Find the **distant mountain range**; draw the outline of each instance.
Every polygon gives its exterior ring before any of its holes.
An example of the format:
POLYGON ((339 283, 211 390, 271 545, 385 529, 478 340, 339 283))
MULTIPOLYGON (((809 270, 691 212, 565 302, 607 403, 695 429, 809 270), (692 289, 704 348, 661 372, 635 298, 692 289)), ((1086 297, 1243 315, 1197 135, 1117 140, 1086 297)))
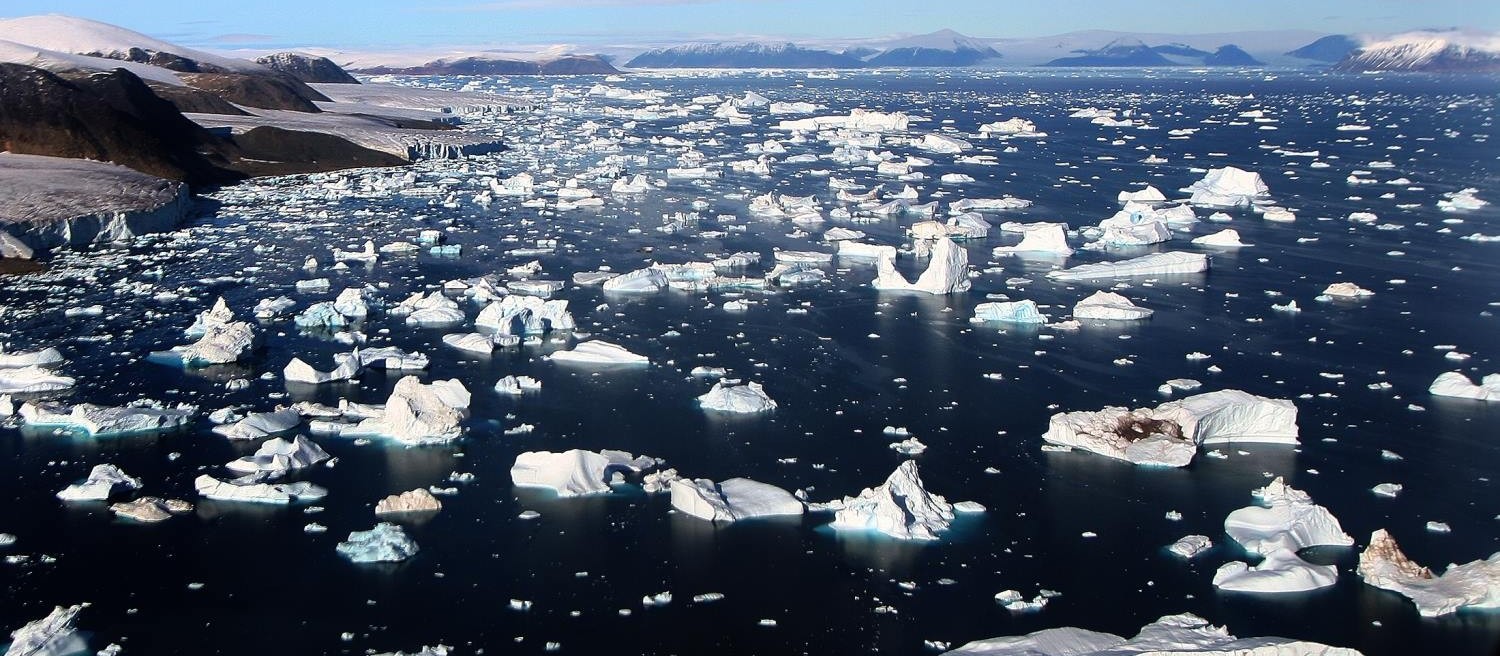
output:
POLYGON ((1450 30, 1446 31, 1418 31, 1394 36, 1386 39, 1364 43, 1334 65, 1332 69, 1343 71, 1398 71, 1460 73, 1500 73, 1500 36, 1489 34, 1450 30))
POLYGON ((851 47, 838 51, 798 46, 792 43, 693 43, 649 50, 630 59, 624 66, 628 68, 789 68, 956 67, 970 66, 1001 57, 999 53, 985 43, 950 30, 885 42, 878 47, 864 46, 851 47))
POLYGON ((1057 67, 1160 67, 1189 65, 1194 66, 1217 66, 1248 67, 1261 66, 1265 64, 1236 45, 1230 44, 1223 45, 1211 52, 1181 43, 1172 43, 1150 47, 1138 39, 1118 39, 1099 49, 1078 51, 1076 55, 1055 59, 1043 65, 1057 67))
POLYGON ((412 66, 352 66, 350 70, 368 74, 447 75, 561 75, 612 74, 620 72, 605 59, 597 55, 564 54, 553 57, 532 60, 490 56, 473 56, 439 59, 412 66))

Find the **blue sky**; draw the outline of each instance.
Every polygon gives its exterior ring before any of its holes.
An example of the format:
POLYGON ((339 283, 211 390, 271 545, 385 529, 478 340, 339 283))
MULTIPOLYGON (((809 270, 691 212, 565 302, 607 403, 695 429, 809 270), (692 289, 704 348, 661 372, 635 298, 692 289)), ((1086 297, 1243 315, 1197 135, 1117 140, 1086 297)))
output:
POLYGON ((295 46, 362 47, 504 43, 591 43, 708 38, 786 37, 792 39, 871 37, 951 28, 980 37, 1027 37, 1090 29, 1183 33, 1275 29, 1305 29, 1328 32, 1388 32, 1427 27, 1468 27, 1500 31, 1500 3, 1487 0, 1061 0, 1050 2, 1003 0, 939 0, 932 2, 869 0, 336 0, 194 0, 4 0, 0 15, 67 13, 112 23, 185 44, 226 48, 295 46))

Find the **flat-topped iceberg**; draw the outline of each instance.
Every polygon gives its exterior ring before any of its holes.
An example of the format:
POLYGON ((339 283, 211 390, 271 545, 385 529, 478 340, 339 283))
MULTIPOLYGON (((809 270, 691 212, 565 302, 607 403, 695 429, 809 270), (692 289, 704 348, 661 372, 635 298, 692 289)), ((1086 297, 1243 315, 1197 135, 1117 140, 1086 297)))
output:
POLYGON ((945 654, 953 656, 1125 656, 1129 654, 1146 654, 1160 656, 1362 656, 1359 651, 1310 642, 1274 637, 1238 639, 1223 627, 1213 626, 1205 619, 1187 613, 1163 617, 1141 629, 1136 637, 1128 640, 1117 635, 1070 627, 1048 629, 1021 636, 1001 637, 971 642, 945 654))
POLYGON ((62 363, 64 358, 60 351, 52 346, 35 351, 7 351, 4 346, 0 344, 0 369, 35 367, 50 368, 62 363))
POLYGON ((669 483, 672 505, 674 509, 692 516, 716 522, 729 522, 760 517, 801 515, 804 509, 803 503, 782 488, 744 478, 729 479, 717 484, 710 480, 677 478, 669 483))
POLYGON ((290 408, 284 408, 273 411, 250 413, 234 423, 217 426, 212 429, 214 433, 232 440, 250 440, 259 439, 272 435, 289 431, 297 427, 301 421, 301 415, 297 410, 290 408))
POLYGON ((1212 580, 1213 586, 1226 591, 1256 593, 1280 593, 1309 591, 1334 585, 1337 580, 1337 567, 1330 565, 1317 565, 1306 562, 1290 550, 1278 550, 1264 555, 1264 560, 1254 566, 1241 561, 1233 561, 1226 563, 1216 570, 1212 580))
POLYGON ((1144 408, 1133 410, 1120 407, 1107 407, 1098 411, 1078 411, 1053 414, 1043 438, 1045 442, 1079 449, 1142 465, 1181 467, 1191 462, 1200 444, 1238 443, 1297 443, 1297 409, 1291 401, 1265 398, 1237 390, 1220 390, 1165 403, 1153 409, 1144 408))
POLYGON ((282 474, 297 469, 309 467, 325 461, 331 458, 321 447, 304 436, 299 435, 290 440, 278 437, 263 442, 254 454, 237 459, 226 464, 226 469, 239 474, 252 474, 262 472, 271 472, 282 474))
POLYGON ((418 545, 408 537, 400 525, 381 521, 372 530, 351 532, 346 541, 339 543, 336 547, 336 553, 355 563, 401 562, 416 554, 419 550, 418 545))
POLYGON ((1086 264, 1047 273, 1047 277, 1058 280, 1069 281, 1155 275, 1165 275, 1197 273, 1207 270, 1209 266, 1208 258, 1205 254, 1171 251, 1160 253, 1155 253, 1120 261, 1086 264))
POLYGON ((1191 194, 1190 202, 1197 205, 1220 206, 1232 206, 1249 205, 1257 198, 1265 196, 1270 192, 1258 173, 1250 172, 1232 166, 1209 170, 1202 179, 1180 190, 1191 194))
POLYGON ((448 443, 462 436, 461 424, 471 401, 471 394, 459 380, 453 379, 424 384, 415 376, 407 376, 398 381, 390 396, 378 415, 364 419, 357 424, 344 424, 327 421, 314 421, 311 425, 312 432, 347 437, 381 437, 412 446, 448 443))
POLYGON ((1219 247, 1241 247, 1250 246, 1250 244, 1243 243, 1237 230, 1231 228, 1222 230, 1212 234, 1200 236, 1191 240, 1191 243, 1197 245, 1219 247))
POLYGON ((1403 595, 1412 601, 1422 617, 1437 617, 1453 613, 1465 608, 1488 609, 1500 607, 1500 551, 1487 558, 1460 565, 1451 565, 1441 576, 1407 558, 1388 531, 1380 529, 1374 532, 1366 549, 1360 554, 1357 573, 1367 584, 1403 595))
POLYGON ((1438 396, 1473 399, 1487 401, 1500 400, 1500 374, 1491 374, 1484 376, 1480 384, 1475 384, 1470 378, 1459 372, 1446 372, 1437 376, 1429 388, 1429 393, 1438 396))
POLYGON ((509 295, 491 303, 482 310, 474 322, 477 327, 493 329, 501 335, 538 335, 553 331, 573 330, 576 326, 574 319, 568 309, 568 300, 545 300, 537 296, 523 295, 509 295))
POLYGON ((778 405, 764 391, 759 383, 751 382, 741 385, 733 384, 727 381, 721 380, 707 393, 698 397, 698 401, 701 407, 707 410, 734 413, 754 413, 765 412, 775 409, 778 405))
POLYGON ((101 464, 94 467, 85 481, 71 485, 56 494, 57 498, 66 501, 106 501, 113 493, 140 489, 142 484, 139 479, 129 476, 113 464, 101 464))
POLYGON ((180 406, 175 408, 135 407, 110 407, 86 403, 70 406, 62 404, 30 401, 22 405, 18 413, 26 424, 32 426, 54 426, 81 431, 92 437, 101 437, 166 431, 176 429, 189 423, 197 414, 197 408, 190 406, 180 406))
POLYGON ((1141 320, 1152 316, 1153 310, 1137 306, 1127 298, 1117 293, 1105 291, 1096 291, 1095 293, 1075 304, 1073 314, 1076 319, 1084 319, 1122 321, 1141 320))
POLYGON ((218 479, 204 473, 194 480, 194 488, 200 496, 218 501, 240 502, 284 505, 300 501, 313 501, 327 496, 327 490, 309 482, 279 483, 267 483, 262 481, 262 477, 254 475, 228 481, 218 479))
POLYGON ((579 449, 573 449, 562 453, 541 451, 527 452, 518 455, 510 471, 513 483, 521 487, 538 487, 554 490, 559 497, 568 497, 606 493, 610 492, 609 477, 613 472, 638 470, 644 465, 628 453, 616 451, 591 452, 579 449))
POLYGON ((659 291, 668 287, 668 281, 664 271, 649 267, 636 270, 620 275, 605 280, 602 287, 605 292, 624 293, 650 293, 659 291))
POLYGON ((782 120, 775 129, 786 131, 803 131, 812 132, 826 130, 842 129, 866 132, 901 132, 906 130, 909 122, 909 117, 903 113, 884 113, 854 108, 848 116, 825 116, 794 120, 782 120))
POLYGON ((913 540, 936 540, 940 532, 946 531, 954 518, 954 508, 944 497, 927 492, 919 475, 916 460, 906 460, 879 486, 865 489, 857 496, 822 504, 818 509, 836 511, 831 527, 840 530, 872 530, 898 539, 913 540))
POLYGON ((41 366, 29 366, 17 368, 0 368, 0 394, 23 394, 66 390, 73 387, 76 382, 74 378, 56 374, 41 366))
POLYGON ((932 246, 929 265, 916 282, 909 282, 896 270, 894 257, 882 256, 877 262, 877 277, 871 284, 875 289, 884 290, 917 291, 937 295, 966 291, 971 285, 967 270, 968 260, 967 251, 945 236, 936 240, 932 246))
POLYGON ((1067 245, 1066 226, 1056 223, 1034 223, 1017 225, 1023 234, 1023 240, 1016 245, 995 247, 992 252, 995 256, 1025 254, 1046 254, 1066 256, 1071 254, 1075 251, 1067 245))
POLYGON ((579 343, 571 350, 558 351, 549 355, 548 359, 559 362, 600 365, 641 365, 650 364, 647 357, 630 352, 621 346, 598 339, 579 343))

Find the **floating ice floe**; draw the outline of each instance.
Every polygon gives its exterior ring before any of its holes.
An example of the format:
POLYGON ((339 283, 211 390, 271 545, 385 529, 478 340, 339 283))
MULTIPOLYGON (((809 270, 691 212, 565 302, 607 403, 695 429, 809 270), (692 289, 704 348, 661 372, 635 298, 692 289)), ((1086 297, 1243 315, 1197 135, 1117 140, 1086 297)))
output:
POLYGON ((1153 186, 1147 185, 1144 189, 1133 192, 1122 191, 1117 194, 1117 201, 1121 203, 1133 202, 1140 203, 1159 203, 1167 201, 1165 195, 1159 190, 1153 186))
POLYGON ((1479 384, 1475 384, 1472 380, 1460 372, 1454 372, 1440 373, 1429 387, 1429 393, 1436 396, 1464 398, 1487 401, 1493 401, 1500 400, 1500 373, 1485 375, 1479 384))
POLYGON ((528 376, 521 376, 509 375, 500 379, 493 388, 498 392, 502 394, 519 396, 528 391, 539 391, 542 387, 541 382, 528 376))
POLYGON ((633 353, 618 345, 600 340, 591 340, 576 344, 572 350, 557 351, 547 356, 551 361, 595 365, 649 365, 649 358, 633 353))
POLYGON ((637 458, 628 453, 608 450, 595 452, 573 449, 562 453, 541 451, 527 452, 518 455, 510 471, 513 483, 521 487, 537 487, 551 489, 560 497, 568 497, 606 493, 610 492, 609 479, 614 472, 639 471, 655 463, 654 459, 643 457, 637 458))
POLYGON ((251 474, 263 472, 282 474, 298 469, 310 467, 330 459, 329 455, 321 447, 304 436, 297 435, 291 441, 279 437, 273 438, 261 444, 253 455, 242 457, 226 464, 226 469, 239 474, 251 474))
POLYGON ((337 553, 355 563, 368 563, 401 562, 416 554, 419 550, 418 545, 408 537, 402 527, 394 523, 381 522, 369 531, 352 531, 346 541, 339 543, 336 547, 337 553))
POLYGON ((668 287, 668 281, 665 274, 660 270, 648 267, 610 278, 603 283, 604 292, 625 293, 650 293, 659 291, 668 287))
POLYGON ((761 517, 802 515, 804 508, 803 503, 782 488, 744 478, 729 479, 717 484, 710 480, 677 478, 669 483, 673 509, 695 517, 716 522, 730 522, 761 517))
POLYGON ((1047 133, 1038 131, 1035 125, 1032 121, 1022 118, 1017 117, 1009 119, 980 125, 978 132, 983 136, 990 137, 1040 138, 1046 137, 1047 133))
POLYGON ((259 439, 272 435, 289 431, 300 425, 301 417, 296 409, 284 408, 269 412, 250 413, 233 423, 217 426, 212 429, 214 433, 232 440, 248 440, 259 439))
POLYGON ((569 331, 577 328, 574 319, 568 308, 568 300, 545 300, 537 296, 521 295, 511 295, 491 303, 481 311, 475 321, 476 327, 494 329, 499 335, 539 335, 554 331, 569 331))
POLYGON ((275 504, 283 505, 303 501, 313 501, 327 496, 327 490, 309 482, 279 483, 264 483, 264 475, 253 475, 227 481, 218 479, 204 473, 194 480, 194 488, 200 496, 218 501, 275 504))
POLYGON ((1489 609, 1500 607, 1500 551, 1486 559, 1452 565, 1440 576, 1408 559, 1385 528, 1374 532, 1366 549, 1360 554, 1357 574, 1369 585, 1398 593, 1412 600, 1422 617, 1435 617, 1450 614, 1466 608, 1489 609))
POLYGON ((1212 547, 1212 541, 1208 536, 1200 535, 1186 535, 1167 547, 1168 552, 1185 559, 1191 559, 1212 547))
POLYGON ((1146 319, 1152 316, 1153 310, 1137 306, 1125 297, 1117 293, 1104 291, 1098 291, 1074 305, 1073 314, 1076 319, 1083 319, 1125 321, 1146 319))
POLYGON ((83 637, 78 634, 74 625, 77 615, 89 604, 80 604, 67 607, 57 606, 44 618, 30 622, 10 634, 12 641, 4 656, 73 656, 88 652, 88 646, 83 637))
POLYGON ((74 386, 76 382, 74 378, 56 374, 41 366, 27 366, 16 368, 0 368, 0 394, 20 394, 58 391, 68 389, 74 386))
POLYGON ((1110 407, 1097 411, 1064 412, 1053 415, 1043 439, 1047 443, 1080 449, 1141 465, 1181 467, 1191 462, 1200 444, 1267 443, 1296 444, 1298 431, 1296 423, 1297 410, 1292 401, 1266 398, 1235 390, 1221 390, 1166 403, 1154 409, 1110 407))
POLYGON ((906 460, 881 485, 863 490, 857 497, 849 497, 816 506, 815 510, 834 510, 836 516, 830 527, 841 530, 872 530, 894 538, 912 540, 936 540, 940 532, 946 531, 954 518, 954 506, 941 496, 930 493, 925 488, 919 475, 916 460, 906 460))
POLYGON ((1191 194, 1190 202, 1197 205, 1220 206, 1229 206, 1250 205, 1255 199, 1266 196, 1270 191, 1258 173, 1250 172, 1232 166, 1209 170, 1202 179, 1180 190, 1191 194))
POLYGON ((1067 245, 1066 225, 1054 223, 1032 223, 1030 224, 1007 224, 1011 232, 1019 231, 1023 233, 1023 240, 1016 245, 995 247, 991 252, 996 256, 1034 253, 1039 254, 1070 255, 1075 251, 1067 245))
POLYGON ((180 406, 176 408, 136 407, 110 407, 85 403, 71 406, 63 404, 29 401, 22 405, 18 413, 26 424, 31 426, 58 427, 81 431, 92 437, 102 437, 168 431, 184 426, 196 416, 198 410, 192 406, 180 406))
POLYGON ((1001 637, 971 642, 945 653, 950 656, 1123 656, 1129 654, 1150 654, 1154 656, 1328 656, 1360 656, 1360 652, 1311 642, 1272 637, 1239 639, 1196 615, 1186 613, 1163 617, 1141 629, 1136 637, 1128 640, 1117 635, 1070 627, 1048 629, 1020 636, 1001 637))
POLYGON ((113 493, 140 489, 142 485, 141 480, 127 475, 114 464, 101 464, 94 467, 85 481, 71 485, 56 494, 57 498, 66 501, 106 501, 113 493))
POLYGON ((1241 241, 1239 233, 1234 229, 1225 229, 1215 233, 1194 238, 1191 243, 1198 245, 1220 247, 1241 247, 1252 246, 1241 241))
POLYGON ((698 397, 698 401, 702 409, 730 413, 756 413, 774 410, 778 404, 767 395, 759 383, 751 382, 741 385, 722 379, 707 393, 698 397))
POLYGON ((1476 210, 1488 205, 1488 202, 1477 197, 1478 189, 1474 188, 1466 188, 1459 191, 1445 194, 1445 199, 1437 201, 1438 208, 1445 212, 1455 212, 1476 210))
POLYGON ((398 381, 389 398, 378 415, 364 419, 355 425, 330 421, 313 421, 309 429, 315 434, 356 438, 361 437, 376 437, 389 439, 410 446, 449 443, 462 435, 461 423, 470 404, 470 393, 458 379, 436 381, 424 385, 416 376, 407 376, 398 381))
POLYGON ((1036 303, 1031 300, 1015 301, 982 303, 975 306, 973 321, 978 322, 997 322, 1023 324, 1047 324, 1047 317, 1041 313, 1036 303))
POLYGON ((334 382, 351 380, 361 373, 360 358, 344 358, 331 372, 323 372, 316 369, 299 358, 294 357, 282 370, 284 382, 318 385, 334 382))
POLYGON ((434 513, 442 509, 442 503, 426 488, 417 488, 398 494, 388 496, 377 502, 374 513, 378 516, 392 514, 434 513))
POLYGON ((971 283, 967 274, 968 259, 966 250, 945 236, 938 239, 932 246, 929 266, 919 277, 916 282, 909 282, 896 270, 894 258, 882 256, 877 262, 877 277, 871 284, 875 289, 884 290, 916 291, 937 295, 949 294, 969 290, 971 283))
POLYGON ((1209 263, 1206 255, 1176 251, 1160 252, 1126 260, 1079 265, 1068 269, 1048 272, 1047 277, 1058 280, 1070 281, 1154 275, 1165 275, 1199 273, 1208 269, 1209 263))

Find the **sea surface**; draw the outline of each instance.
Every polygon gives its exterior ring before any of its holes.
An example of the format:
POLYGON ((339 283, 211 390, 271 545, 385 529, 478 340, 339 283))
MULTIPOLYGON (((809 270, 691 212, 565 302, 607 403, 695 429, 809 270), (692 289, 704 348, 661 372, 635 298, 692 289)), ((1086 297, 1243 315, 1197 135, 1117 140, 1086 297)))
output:
MULTIPOLYGON (((524 94, 545 104, 538 112, 483 119, 512 145, 505 153, 394 169, 257 180, 209 193, 189 226, 130 244, 55 255, 44 272, 0 278, 0 338, 19 349, 59 346, 79 384, 66 399, 116 405, 140 399, 265 410, 297 400, 383 402, 400 376, 371 371, 355 384, 287 387, 279 372, 295 356, 327 371, 346 346, 282 320, 261 324, 264 347, 245 363, 191 371, 146 361, 147 353, 187 342, 180 332, 221 295, 243 319, 260 299, 287 294, 303 309, 350 286, 376 285, 389 306, 416 292, 538 260, 546 280, 607 266, 618 272, 754 250, 769 271, 773 249, 833 251, 818 236, 834 225, 866 231, 869 242, 909 247, 910 216, 806 226, 751 216, 749 200, 766 192, 817 197, 825 212, 839 206, 821 170, 893 193, 908 184, 833 162, 773 163, 771 177, 731 172, 711 181, 672 180, 640 197, 611 196, 608 178, 579 181, 606 199, 603 208, 557 211, 506 198, 474 202, 491 180, 530 171, 539 182, 567 180, 622 155, 621 169, 660 181, 689 143, 713 164, 752 158, 745 146, 789 137, 763 109, 745 109, 751 124, 729 126, 708 103, 656 120, 630 113, 652 104, 587 95, 593 85, 662 92, 666 106, 710 95, 819 103, 821 116, 858 108, 911 114, 910 134, 972 135, 983 122, 1028 117, 1047 138, 970 141, 995 165, 965 164, 888 139, 879 150, 930 157, 918 202, 1015 196, 1034 203, 988 221, 1061 221, 1080 229, 1117 212, 1116 194, 1150 183, 1173 198, 1212 167, 1255 170, 1297 221, 1275 224, 1242 207, 1225 223, 1202 222, 1160 246, 1058 258, 993 258, 990 248, 1019 241, 1009 232, 966 243, 974 288, 948 297, 874 291, 872 264, 835 260, 823 282, 762 292, 616 295, 569 283, 562 292, 582 331, 650 357, 650 367, 597 371, 542 359, 570 343, 565 334, 482 357, 444 347, 446 329, 417 328, 377 311, 360 327, 372 345, 396 345, 431 357, 424 381, 458 377, 475 395, 464 439, 423 449, 319 437, 338 463, 297 476, 330 489, 319 509, 198 500, 192 479, 256 448, 212 435, 207 418, 178 433, 96 440, 0 426, 0 531, 18 536, 0 569, 0 627, 8 632, 62 604, 92 603, 79 620, 95 649, 118 642, 127 654, 363 654, 451 644, 457 654, 556 653, 689 654, 921 654, 979 639, 1069 625, 1130 636, 1160 616, 1191 611, 1242 637, 1276 635, 1356 648, 1367 654, 1489 654, 1500 641, 1500 613, 1477 611, 1424 620, 1404 597, 1365 585, 1353 570, 1372 530, 1388 528, 1411 558, 1437 570, 1500 552, 1500 404, 1431 397, 1426 387, 1445 370, 1477 377, 1500 370, 1500 243, 1462 239, 1500 233, 1500 204, 1455 214, 1437 209, 1443 195, 1468 187, 1500 203, 1495 78, 1264 72, 938 72, 646 74, 623 78, 397 78, 397 83, 524 94), (828 529, 829 514, 717 525, 670 511, 669 499, 627 484, 604 496, 565 499, 512 485, 508 467, 523 450, 616 449, 658 457, 692 478, 752 477, 827 502, 881 483, 906 457, 890 449, 884 426, 906 427, 929 448, 916 458, 928 491, 986 506, 927 544, 828 529), (1086 453, 1042 452, 1040 438, 1053 412, 1161 404, 1160 384, 1176 377, 1296 402, 1301 446, 1238 445, 1179 469, 1144 468, 1086 453), (1306 559, 1339 567, 1338 584, 1315 592, 1269 595, 1221 593, 1210 584, 1215 568, 1245 555, 1223 532, 1223 518, 1277 475, 1332 511, 1357 546, 1304 551, 1306 559), (1164 250, 1208 252, 1206 274, 1131 279, 1121 292, 1156 315, 1134 323, 1087 322, 1075 332, 970 322, 974 306, 992 297, 1035 300, 1056 321, 1105 283, 1053 283, 1049 269, 1164 250), (333 550, 348 533, 374 525, 373 504, 386 495, 425 486, 458 487, 437 516, 405 526, 422 551, 399 566, 352 565, 333 550), (102 504, 64 504, 53 495, 105 462, 145 481, 143 493, 192 500, 195 512, 152 526, 114 518, 102 504), (688 374, 701 364, 761 383, 779 406, 767 415, 722 416, 696 406, 712 382, 688 374), (419 229, 442 229, 461 256, 396 255, 334 271, 329 250, 414 239, 419 229), (1041 612, 1012 614, 993 599, 1002 590, 1060 592, 1041 612), (1130 111, 1150 129, 1105 127, 1068 115, 1084 106, 1130 111), (1212 551, 1185 562, 1162 548, 1193 532, 1213 537, 1212 551), (1230 226, 1252 247, 1207 250, 1187 240, 1230 226), (541 392, 509 398, 491 387, 510 373, 541 379, 541 392), (1315 300, 1333 282, 1353 282, 1375 293, 1360 302, 1315 300), (708 206, 676 233, 656 229, 700 199, 708 206), (330 293, 298 294, 293 284, 312 276, 332 279, 330 293), (507 255, 541 238, 558 241, 551 255, 507 255), (64 309, 97 304, 103 316, 64 318, 64 309), (1393 500, 1369 492, 1384 481, 1405 486, 1393 500), (643 608, 642 596, 673 592, 670 605, 643 608), (975 183, 938 184, 941 173, 968 173, 975 183), (751 302, 743 313, 720 307, 736 297, 751 302), (1348 221, 1351 212, 1374 212, 1375 224, 1348 221), (1298 315, 1270 309, 1295 299, 1298 315)), ((810 139, 774 157, 829 153, 830 146, 810 139)), ((903 253, 899 268, 913 277, 926 263, 903 253)))

